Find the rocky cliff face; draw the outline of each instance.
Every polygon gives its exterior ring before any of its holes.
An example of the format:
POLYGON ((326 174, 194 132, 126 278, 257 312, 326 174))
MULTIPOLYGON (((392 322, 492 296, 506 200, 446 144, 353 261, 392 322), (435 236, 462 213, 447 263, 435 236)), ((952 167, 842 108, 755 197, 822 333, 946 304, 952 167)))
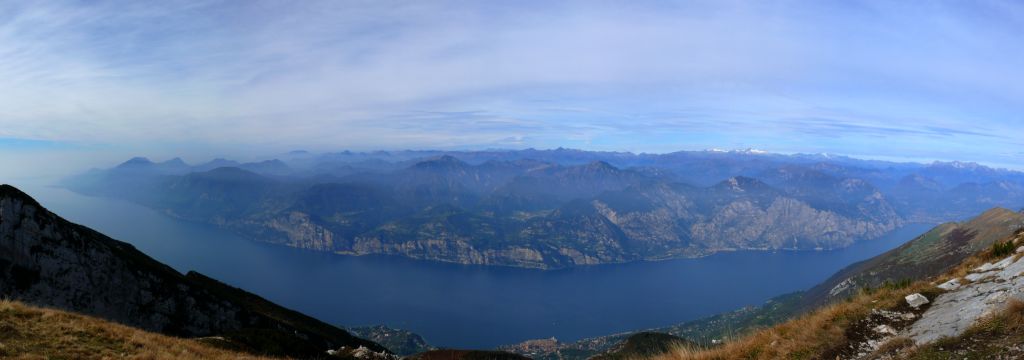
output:
POLYGON ((111 241, 88 229, 63 222, 27 197, 8 187, 0 200, 0 246, 5 279, 0 285, 4 294, 28 302, 84 312, 150 330, 190 336, 206 335, 240 328, 240 307, 213 301, 209 294, 192 286, 173 270, 146 257, 127 244, 111 241))
POLYGON ((752 179, 731 179, 713 188, 697 188, 680 185, 660 184, 605 193, 592 199, 571 201, 549 212, 540 212, 518 217, 507 217, 449 206, 431 207, 418 214, 353 231, 353 223, 359 222, 357 212, 316 214, 313 210, 296 207, 275 215, 260 215, 236 219, 226 225, 263 240, 300 248, 356 255, 378 254, 397 255, 418 259, 466 264, 497 265, 547 269, 582 265, 704 256, 722 250, 760 250, 777 249, 806 250, 842 248, 860 240, 876 238, 901 226, 903 222, 875 192, 853 201, 852 207, 877 210, 870 217, 848 212, 820 208, 752 179))
POLYGON ((223 284, 196 273, 185 276, 145 255, 128 244, 111 239, 93 230, 69 222, 49 212, 29 196, 8 185, 0 185, 0 296, 39 305, 59 308, 92 315, 148 330, 187 337, 252 333, 274 334, 285 342, 302 343, 292 355, 319 353, 329 348, 345 345, 362 345, 383 351, 379 345, 353 337, 344 331, 273 304, 256 296, 223 284))
POLYGON ((382 254, 445 262, 549 269, 582 265, 704 256, 726 250, 820 250, 840 248, 878 237, 903 225, 907 219, 956 219, 983 205, 1021 203, 1020 174, 997 172, 981 176, 946 176, 941 184, 929 179, 924 165, 837 161, 800 157, 761 157, 738 154, 681 154, 647 157, 578 152, 566 163, 520 158, 529 152, 460 154, 479 158, 474 162, 441 153, 431 158, 403 157, 400 163, 377 163, 378 167, 360 173, 351 167, 340 176, 311 164, 310 173, 292 172, 288 178, 266 171, 258 173, 235 167, 178 169, 182 172, 167 174, 166 167, 146 162, 94 173, 70 182, 77 191, 129 199, 181 218, 223 226, 257 240, 320 251, 359 255, 382 254), (629 157, 633 168, 612 165, 629 157), (970 184, 956 181, 983 181, 970 184))

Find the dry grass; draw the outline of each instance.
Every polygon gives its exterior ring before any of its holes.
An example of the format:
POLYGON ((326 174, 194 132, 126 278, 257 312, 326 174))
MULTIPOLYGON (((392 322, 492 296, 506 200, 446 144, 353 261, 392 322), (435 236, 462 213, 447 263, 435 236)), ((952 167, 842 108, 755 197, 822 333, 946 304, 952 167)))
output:
MULTIPOLYGON (((821 358, 832 349, 836 349, 847 342, 846 331, 852 324, 867 317, 873 309, 891 309, 903 305, 904 296, 915 292, 928 293, 938 293, 934 285, 952 278, 961 278, 971 270, 994 259, 993 249, 986 249, 970 257, 942 277, 928 281, 917 281, 904 288, 894 288, 886 287, 854 296, 846 302, 830 305, 773 327, 757 331, 719 347, 703 350, 680 348, 669 354, 653 358, 654 360, 785 359, 814 359, 821 358)), ((1006 310, 981 321, 964 335, 1003 333, 1015 341, 1024 340, 1024 302, 1014 300, 1009 303, 1006 310)), ((921 356, 931 347, 917 348, 906 339, 896 338, 885 344, 879 352, 906 352, 908 358, 932 359, 931 355, 921 356)), ((1024 244, 1024 232, 1019 232, 1008 240, 1017 247, 1024 244)), ((950 339, 944 344, 939 344, 935 349, 955 343, 959 339, 950 339)))
POLYGON ((912 339, 901 336, 890 339, 878 347, 879 348, 867 357, 869 359, 882 359, 887 357, 885 356, 893 357, 899 355, 908 349, 912 349, 916 344, 912 339))
POLYGON ((1009 325, 1013 326, 1013 330, 1024 330, 1024 301, 1016 299, 1011 299, 1008 303, 1003 315, 1005 316, 1009 325))
POLYGON ((139 359, 259 359, 254 356, 215 348, 197 341, 160 335, 91 317, 57 310, 33 307, 13 301, 0 300, 0 358, 27 359, 101 359, 116 358, 139 359))
POLYGON ((811 359, 820 357, 829 350, 838 348, 847 343, 846 330, 851 324, 868 316, 872 309, 887 309, 899 307, 904 296, 916 292, 921 292, 931 289, 932 285, 922 282, 918 282, 904 288, 883 288, 870 293, 863 293, 846 302, 835 304, 776 326, 755 332, 750 335, 720 347, 699 351, 691 349, 681 349, 665 356, 654 358, 660 360, 765 359, 811 359))
POLYGON ((979 321, 970 331, 976 332, 991 331, 1000 331, 1010 333, 1017 333, 1024 332, 1024 301, 1012 297, 1002 312, 997 313, 990 316, 979 321))

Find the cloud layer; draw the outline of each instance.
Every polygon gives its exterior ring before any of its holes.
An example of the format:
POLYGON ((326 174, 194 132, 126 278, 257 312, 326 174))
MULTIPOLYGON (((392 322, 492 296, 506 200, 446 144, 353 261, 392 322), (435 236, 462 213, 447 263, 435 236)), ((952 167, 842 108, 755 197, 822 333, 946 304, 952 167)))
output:
POLYGON ((173 151, 185 144, 232 150, 306 148, 317 150, 437 147, 573 147, 643 151, 752 146, 790 152, 834 152, 868 156, 977 160, 1024 167, 1018 152, 1024 104, 1024 7, 1018 2, 693 1, 689 2, 397 2, 379 1, 117 2, 87 3, 67 1, 0 4, 0 137, 74 143, 112 144, 136 151, 173 151))

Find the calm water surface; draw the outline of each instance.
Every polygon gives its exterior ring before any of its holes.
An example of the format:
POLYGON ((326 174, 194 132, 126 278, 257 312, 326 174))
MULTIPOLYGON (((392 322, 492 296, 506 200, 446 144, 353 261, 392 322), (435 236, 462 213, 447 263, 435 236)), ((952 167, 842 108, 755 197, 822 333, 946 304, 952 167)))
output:
POLYGON ((841 250, 825 252, 733 252, 697 259, 589 267, 555 271, 545 271, 442 264, 387 257, 349 257, 300 250, 254 242, 215 227, 175 220, 145 207, 118 200, 82 196, 63 189, 20 184, 21 188, 61 216, 132 244, 149 255, 182 271, 194 270, 265 297, 273 301, 334 324, 350 326, 380 324, 409 329, 424 336, 432 345, 465 348, 487 348, 534 338, 556 337, 564 341, 625 331, 664 326, 746 306, 759 304, 774 296, 811 287, 847 265, 891 249, 927 230, 931 225, 914 223, 883 238, 841 250))

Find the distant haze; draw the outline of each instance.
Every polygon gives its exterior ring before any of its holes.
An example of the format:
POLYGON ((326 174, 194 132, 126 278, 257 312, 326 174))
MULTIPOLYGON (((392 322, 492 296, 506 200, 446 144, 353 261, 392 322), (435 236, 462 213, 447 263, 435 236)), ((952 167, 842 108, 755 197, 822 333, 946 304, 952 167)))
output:
POLYGON ((159 160, 179 156, 197 163, 214 157, 265 158, 294 149, 318 151, 397 149, 572 148, 662 153, 678 150, 757 148, 784 153, 837 153, 869 158, 972 161, 1024 169, 1022 114, 1024 107, 1024 5, 1015 1, 954 2, 826 1, 544 2, 241 1, 93 2, 40 1, 0 3, 0 164, 51 173, 112 164, 137 154, 159 160))

